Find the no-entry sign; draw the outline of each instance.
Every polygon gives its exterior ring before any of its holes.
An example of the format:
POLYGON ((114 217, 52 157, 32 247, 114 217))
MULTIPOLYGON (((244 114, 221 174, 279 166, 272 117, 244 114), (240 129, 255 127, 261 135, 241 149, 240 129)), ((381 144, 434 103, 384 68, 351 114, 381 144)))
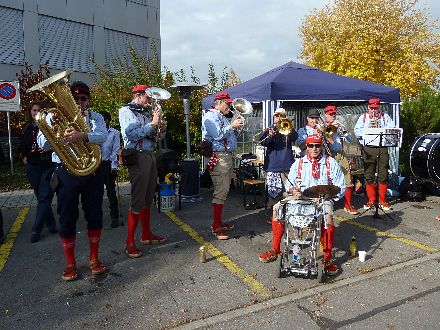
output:
POLYGON ((0 111, 8 111, 15 112, 20 110, 19 84, 17 80, 12 82, 0 82, 0 111))

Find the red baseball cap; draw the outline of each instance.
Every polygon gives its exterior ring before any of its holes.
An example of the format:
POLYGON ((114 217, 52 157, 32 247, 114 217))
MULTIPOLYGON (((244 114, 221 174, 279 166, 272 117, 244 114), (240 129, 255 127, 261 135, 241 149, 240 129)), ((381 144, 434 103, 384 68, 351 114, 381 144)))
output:
POLYGON ((332 113, 336 113, 337 111, 337 110, 336 106, 328 105, 330 106, 328 106, 324 109, 325 113, 332 114, 332 113))
POLYGON ((222 93, 217 93, 214 97, 215 100, 223 100, 228 103, 233 103, 233 101, 230 97, 228 93, 224 92, 220 92, 222 93))
POLYGON ((369 109, 370 108, 379 108, 380 106, 380 99, 378 98, 371 98, 368 102, 369 109))
POLYGON ((144 85, 138 85, 134 87, 133 86, 132 93, 145 93, 146 90, 150 88, 149 87, 144 85))
POLYGON ((321 144, 323 142, 322 137, 323 136, 316 134, 312 134, 314 135, 309 135, 306 139, 306 144, 312 143, 316 143, 317 145, 317 143, 321 144))

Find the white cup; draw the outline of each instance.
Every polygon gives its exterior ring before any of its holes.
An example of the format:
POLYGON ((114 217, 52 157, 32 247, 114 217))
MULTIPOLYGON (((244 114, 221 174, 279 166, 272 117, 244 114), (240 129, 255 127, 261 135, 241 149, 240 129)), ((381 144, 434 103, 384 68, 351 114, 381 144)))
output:
POLYGON ((359 259, 360 262, 365 262, 366 256, 366 251, 358 251, 359 259))

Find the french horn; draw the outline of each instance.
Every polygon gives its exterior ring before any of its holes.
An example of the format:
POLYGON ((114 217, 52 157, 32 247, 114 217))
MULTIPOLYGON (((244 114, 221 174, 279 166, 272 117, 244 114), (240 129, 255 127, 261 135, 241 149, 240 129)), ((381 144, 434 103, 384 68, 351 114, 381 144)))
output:
POLYGON ((66 70, 51 77, 33 86, 26 91, 30 92, 39 91, 47 95, 56 108, 45 109, 37 114, 35 120, 37 125, 61 160, 71 174, 77 176, 86 176, 95 172, 101 164, 102 155, 100 146, 86 142, 80 141, 73 143, 66 143, 63 138, 64 133, 67 129, 72 128, 80 132, 88 133, 90 130, 79 110, 72 95, 67 80, 73 70, 66 70), (56 114, 61 120, 55 124, 49 125, 47 121, 47 115, 50 113, 56 114))

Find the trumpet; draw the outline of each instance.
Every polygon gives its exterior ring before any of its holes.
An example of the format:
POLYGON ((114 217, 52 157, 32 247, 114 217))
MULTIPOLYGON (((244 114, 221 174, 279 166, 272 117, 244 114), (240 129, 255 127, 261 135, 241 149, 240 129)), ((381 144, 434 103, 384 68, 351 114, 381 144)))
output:
POLYGON ((153 99, 152 109, 158 108, 159 112, 159 123, 156 134, 155 141, 159 143, 160 137, 160 125, 167 122, 163 119, 163 115, 162 108, 159 101, 161 100, 165 100, 170 99, 171 95, 167 90, 156 87, 150 87, 150 88, 146 90, 146 93, 149 98, 153 99))

